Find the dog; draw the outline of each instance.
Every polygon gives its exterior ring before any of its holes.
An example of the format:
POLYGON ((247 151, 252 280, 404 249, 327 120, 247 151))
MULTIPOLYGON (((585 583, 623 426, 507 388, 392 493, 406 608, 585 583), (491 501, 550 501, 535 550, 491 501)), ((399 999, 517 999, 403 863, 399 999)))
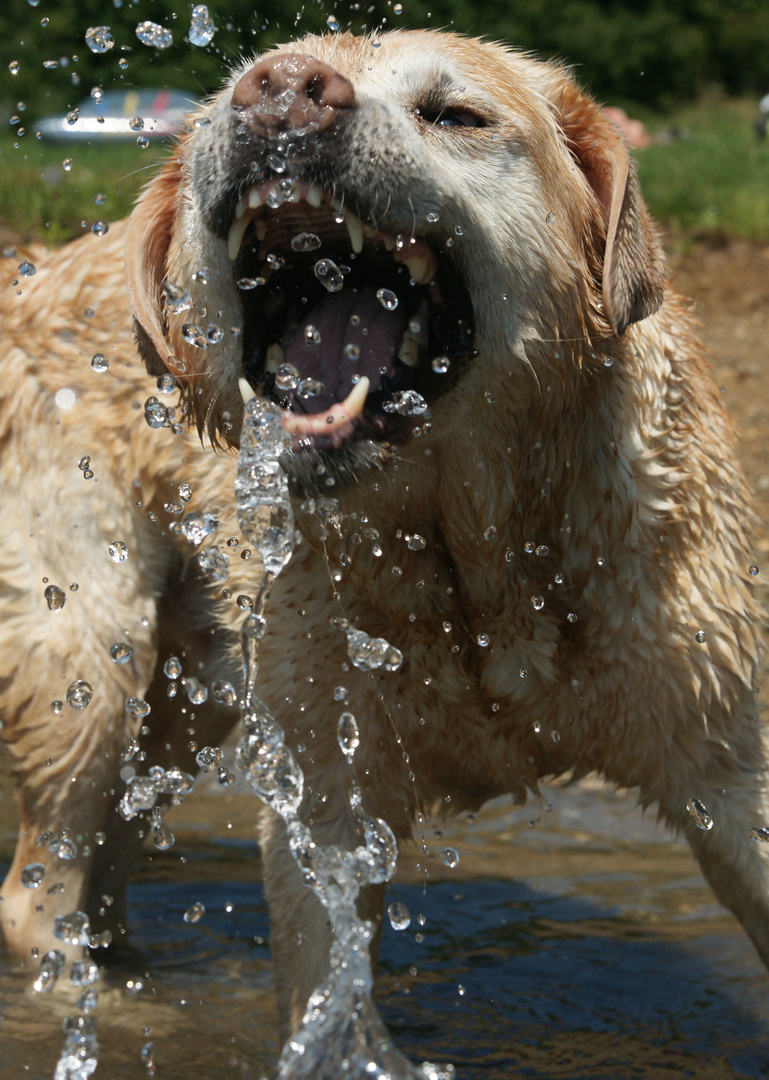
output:
MULTIPOLYGON (((763 616, 753 592, 750 496, 736 459, 735 437, 686 302, 667 290, 664 257, 625 146, 609 119, 563 66, 479 40, 433 31, 393 31, 374 37, 312 36, 243 63, 197 115, 127 221, 65 247, 5 291, 0 463, 4 519, 0 542, 0 707, 19 782, 22 822, 16 855, 3 887, 0 918, 8 947, 19 955, 53 946, 53 916, 85 910, 96 933, 124 931, 123 889, 140 828, 160 828, 156 810, 126 807, 126 781, 156 765, 167 796, 197 767, 190 739, 215 746, 235 721, 231 695, 203 694, 216 680, 242 691, 237 631, 261 581, 257 559, 243 560, 233 492, 243 405, 239 383, 278 404, 291 449, 283 455, 302 541, 274 586, 257 682, 305 773, 303 814, 317 843, 358 844, 358 823, 349 803, 350 770, 336 738, 340 711, 352 711, 361 731, 353 769, 366 808, 406 841, 422 808, 473 809, 503 792, 522 803, 543 777, 596 774, 630 788, 688 841, 717 897, 739 917, 764 961, 769 963, 769 861, 760 840, 769 824, 766 735, 754 695, 763 616), (401 652, 397 671, 356 667, 340 619, 401 652), (49 894, 20 884, 31 862, 64 887, 49 894)), ((327 975, 329 934, 322 905, 301 883, 280 818, 264 810, 261 837, 282 1033, 297 1031, 309 996, 327 975)), ((370 884, 360 897, 361 914, 381 923, 384 887, 370 884)))

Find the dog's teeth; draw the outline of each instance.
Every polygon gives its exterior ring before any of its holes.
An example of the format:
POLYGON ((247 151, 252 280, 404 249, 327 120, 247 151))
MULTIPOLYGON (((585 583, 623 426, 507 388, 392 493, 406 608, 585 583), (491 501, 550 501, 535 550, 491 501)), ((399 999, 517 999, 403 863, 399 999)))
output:
POLYGON ((313 208, 320 208, 322 201, 322 193, 321 189, 314 185, 311 185, 308 190, 306 198, 306 202, 313 208))
POLYGON ((255 392, 245 378, 241 377, 238 380, 238 385, 244 404, 248 404, 249 401, 256 396, 255 392))
POLYGON ((236 219, 232 224, 228 236, 228 257, 233 263, 238 256, 243 238, 251 219, 243 216, 240 220, 236 219))
POLYGON ((396 243, 395 239, 391 237, 387 236, 383 236, 382 240, 387 251, 391 252, 395 249, 396 243))
POLYGON ((260 221, 255 223, 255 234, 258 241, 261 242, 265 239, 267 232, 267 227, 266 223, 260 221))
POLYGON ((350 239, 352 251, 357 255, 363 250, 363 224, 360 219, 348 210, 345 216, 345 223, 350 239))
POLYGON ((404 335, 398 353, 398 358, 406 365, 413 368, 419 364, 419 348, 416 342, 411 337, 404 335))
POLYGON ((270 344, 266 350, 265 365, 265 372, 276 373, 285 360, 285 353, 282 347, 277 343, 270 344))
POLYGON ((419 285, 427 285, 433 278, 437 269, 437 264, 434 258, 430 258, 424 254, 418 254, 403 260, 409 271, 410 276, 414 282, 419 285))
POLYGON ((347 414, 350 419, 360 414, 363 410, 370 385, 370 381, 367 376, 362 376, 359 380, 353 387, 352 391, 344 401, 343 406, 347 414))
POLYGON ((249 209, 255 209, 264 204, 259 189, 256 187, 252 187, 249 191, 247 196, 249 209))

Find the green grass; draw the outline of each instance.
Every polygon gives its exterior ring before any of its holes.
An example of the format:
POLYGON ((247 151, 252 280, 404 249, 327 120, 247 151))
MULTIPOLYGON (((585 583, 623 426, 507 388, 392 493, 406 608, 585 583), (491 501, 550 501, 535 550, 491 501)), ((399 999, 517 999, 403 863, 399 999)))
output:
MULTIPOLYGON (((735 100, 713 95, 696 103, 682 106, 663 117, 642 113, 654 141, 652 145, 636 154, 643 191, 654 216, 666 227, 673 243, 684 243, 696 237, 729 235, 769 241, 769 141, 759 141, 753 126, 758 111, 754 100, 735 100)), ((114 222, 128 213, 144 182, 168 150, 158 146, 140 150, 135 144, 95 145, 64 144, 42 145, 27 134, 15 148, 10 138, 0 139, 0 222, 16 240, 41 239, 53 246, 81 233, 99 218, 114 222), (93 203, 97 193, 107 197, 102 206, 93 203), (62 164, 67 157, 73 160, 68 172, 62 164)))
POLYGON ((754 127, 758 112, 755 100, 736 100, 714 96, 681 108, 663 118, 644 117, 654 144, 636 154, 642 188, 653 215, 667 227, 674 242, 707 235, 736 236, 764 241, 769 240, 769 141, 759 139, 754 127))
POLYGON ((0 223, 11 238, 20 241, 39 239, 52 247, 81 234, 97 220, 117 221, 129 212, 142 187, 168 152, 168 148, 151 146, 143 151, 134 143, 105 145, 66 143, 44 145, 27 136, 18 140, 18 149, 10 139, 0 139, 0 223), (71 158, 71 167, 65 167, 66 160, 71 158))

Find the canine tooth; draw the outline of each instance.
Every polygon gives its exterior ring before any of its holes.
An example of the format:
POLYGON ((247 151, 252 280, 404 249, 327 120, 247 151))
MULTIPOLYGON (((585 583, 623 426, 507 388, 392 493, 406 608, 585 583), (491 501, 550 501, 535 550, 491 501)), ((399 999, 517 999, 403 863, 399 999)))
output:
POLYGON ((419 348, 416 342, 410 337, 404 334, 398 353, 398 358, 406 365, 413 368, 419 364, 419 348))
POLYGON ((255 392, 245 378, 241 377, 238 380, 238 385, 244 404, 248 404, 249 401, 256 396, 255 392))
POLYGON ((321 189, 314 185, 311 185, 308 190, 306 198, 306 202, 313 208, 319 208, 322 203, 322 193, 321 189))
POLYGON ((383 236, 382 239, 385 247, 388 252, 392 252, 395 248, 396 243, 394 238, 387 236, 383 236))
POLYGON ((363 223, 357 216, 348 211, 345 217, 345 223, 350 239, 352 251, 358 255, 363 249, 363 223))
POLYGON ((233 221, 228 236, 228 256, 231 261, 235 261, 239 253, 244 234, 250 222, 250 218, 245 217, 238 220, 233 221))
POLYGON ((265 368, 266 372, 276 373, 285 360, 285 353, 282 347, 277 343, 273 343, 266 349, 265 368))
POLYGON ((350 393, 343 403, 343 407, 349 418, 353 418, 362 412, 370 386, 370 381, 367 376, 362 376, 359 380, 353 387, 350 393))
POLYGON ((429 259, 426 255, 418 254, 403 260, 408 269, 411 277, 418 285, 425 285, 429 283, 434 276, 436 268, 434 261, 429 259))
POLYGON ((248 207, 254 210, 264 204, 259 189, 256 187, 251 187, 248 192, 248 207))

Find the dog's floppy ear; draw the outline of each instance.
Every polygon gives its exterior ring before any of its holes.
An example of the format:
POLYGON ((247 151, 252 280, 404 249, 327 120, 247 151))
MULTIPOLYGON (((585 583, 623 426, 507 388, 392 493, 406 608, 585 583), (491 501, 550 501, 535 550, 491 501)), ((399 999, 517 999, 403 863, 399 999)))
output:
POLYGON ((605 314, 616 334, 622 335, 629 324, 640 321, 655 312, 662 303, 666 279, 665 258, 651 217, 642 198, 633 163, 617 130, 596 104, 570 83, 563 84, 559 103, 561 123, 569 145, 598 201, 602 213, 605 238, 602 278, 602 292, 605 314))
POLYGON ((167 371, 165 359, 171 351, 168 341, 162 301, 162 285, 167 275, 166 264, 177 210, 178 192, 182 174, 179 160, 170 160, 143 192, 129 219, 127 231, 124 258, 128 291, 135 321, 137 344, 150 374, 160 375, 167 371))

